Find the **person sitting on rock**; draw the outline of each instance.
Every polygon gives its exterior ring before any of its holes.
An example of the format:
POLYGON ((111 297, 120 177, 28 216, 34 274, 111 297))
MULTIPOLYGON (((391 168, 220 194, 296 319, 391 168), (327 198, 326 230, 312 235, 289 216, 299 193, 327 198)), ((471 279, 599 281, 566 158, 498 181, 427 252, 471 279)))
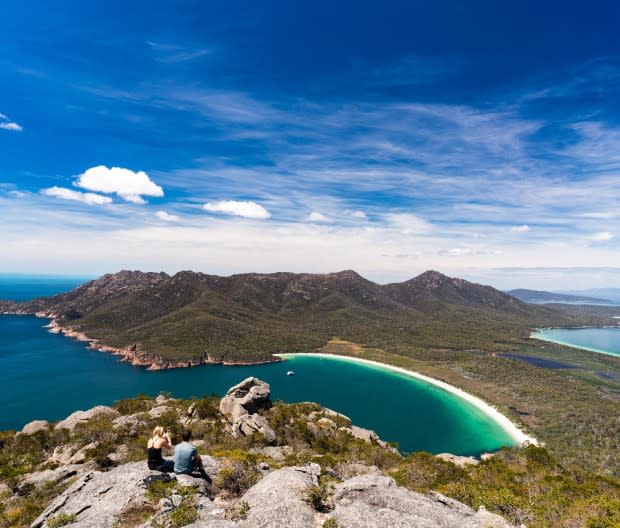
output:
POLYGON ((147 463, 149 469, 165 472, 171 472, 174 468, 174 461, 165 459, 162 456, 162 447, 172 448, 173 446, 171 439, 171 435, 169 431, 164 431, 163 426, 156 426, 152 433, 152 437, 148 440, 147 447, 147 463))
POLYGON ((192 433, 188 430, 184 430, 182 434, 182 442, 175 447, 174 458, 174 472, 177 474, 191 474, 194 472, 198 472, 201 476, 205 477, 206 474, 200 457, 197 452, 197 448, 189 442, 192 433))

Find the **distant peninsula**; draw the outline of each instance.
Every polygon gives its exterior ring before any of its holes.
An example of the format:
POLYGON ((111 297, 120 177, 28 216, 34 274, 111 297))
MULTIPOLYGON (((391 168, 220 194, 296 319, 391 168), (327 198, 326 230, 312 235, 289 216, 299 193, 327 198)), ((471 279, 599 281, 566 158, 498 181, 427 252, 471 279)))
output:
POLYGON ((91 343, 91 347, 116 354, 132 364, 157 369, 194 366, 207 363, 230 364, 253 364, 280 360, 273 354, 317 351, 336 338, 405 355, 416 352, 424 355, 439 350, 508 350, 514 342, 527 337, 533 327, 607 324, 604 317, 530 305, 491 287, 429 271, 405 282, 382 285, 369 281, 352 270, 326 274, 252 273, 225 277, 188 271, 175 274, 129 271, 108 274, 66 293, 21 303, 0 302, 0 313, 34 314, 51 319, 50 330, 91 343))
POLYGON ((538 303, 542 302, 551 303, 577 303, 610 304, 614 302, 609 299, 600 298, 581 295, 557 293, 556 292, 542 291, 526 289, 516 289, 506 292, 506 293, 527 303, 538 303))

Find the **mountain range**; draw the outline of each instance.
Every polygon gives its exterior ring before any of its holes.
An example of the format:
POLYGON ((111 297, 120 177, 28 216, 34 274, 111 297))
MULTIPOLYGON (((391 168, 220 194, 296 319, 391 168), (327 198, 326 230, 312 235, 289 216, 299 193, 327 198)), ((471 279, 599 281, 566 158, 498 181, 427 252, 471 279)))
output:
POLYGON ((435 357, 443 351, 476 349, 493 350, 509 349, 514 342, 527 337, 532 328, 542 326, 567 326, 584 324, 584 318, 577 312, 527 304, 494 288, 428 271, 408 281, 384 285, 373 283, 350 270, 327 274, 253 273, 224 277, 188 271, 175 274, 123 271, 88 282, 67 293, 20 303, 0 301, 0 313, 32 313, 51 318, 56 328, 70 335, 96 340, 92 345, 125 354, 132 361, 161 368, 211 362, 235 363, 273 361, 273 353, 315 351, 334 337, 406 355, 435 357))

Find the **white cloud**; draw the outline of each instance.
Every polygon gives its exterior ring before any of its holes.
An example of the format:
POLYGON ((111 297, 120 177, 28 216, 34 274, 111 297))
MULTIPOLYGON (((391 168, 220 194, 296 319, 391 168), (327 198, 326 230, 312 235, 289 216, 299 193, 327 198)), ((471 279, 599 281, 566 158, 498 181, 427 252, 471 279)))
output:
POLYGON ((366 219, 367 217, 367 216, 363 211, 357 210, 351 212, 351 216, 355 218, 362 219, 366 219))
POLYGON ((611 240, 615 236, 613 233, 609 232, 601 232, 594 234, 591 238, 591 240, 599 242, 603 241, 607 241, 611 240))
POLYGON ((8 116, 4 115, 5 114, 0 113, 0 129, 12 131, 22 131, 23 127, 17 123, 9 120, 8 116))
POLYGON ((527 232, 531 230, 531 229, 529 226, 524 224, 525 225, 513 226, 511 229, 512 232, 520 232, 518 233, 527 232))
POLYGON ((577 215, 584 218, 610 220, 616 218, 620 216, 620 211, 601 211, 597 212, 584 213, 577 215))
POLYGON ((102 205, 111 203, 112 199, 108 197, 92 193, 85 193, 55 186, 54 187, 48 188, 41 191, 43 195, 59 198, 66 200, 77 201, 92 205, 102 205))
POLYGON ((386 215, 385 218, 390 226, 395 228, 400 232, 407 235, 412 234, 421 234, 428 233, 433 227, 425 220, 413 214, 405 213, 395 213, 386 215))
POLYGON ((80 175, 75 183, 76 186, 89 190, 108 194, 114 193, 126 201, 138 204, 146 203, 142 196, 147 196, 160 197, 164 196, 163 189, 152 181, 144 171, 135 172, 125 168, 115 167, 109 168, 102 165, 90 168, 80 175))
POLYGON ((312 212, 307 218, 308 221, 313 222, 328 222, 331 220, 320 212, 312 212))
POLYGON ((267 209, 260 205, 252 201, 238 201, 228 200, 230 201, 207 202, 202 208, 207 211, 215 212, 255 219, 268 219, 271 215, 267 209))
POLYGON ((29 193, 21 191, 13 190, 15 191, 9 191, 8 194, 16 198, 25 198, 29 196, 29 193))
POLYGON ((160 210, 155 213, 156 216, 161 220, 169 222, 175 222, 180 220, 179 216, 167 213, 166 211, 160 210))

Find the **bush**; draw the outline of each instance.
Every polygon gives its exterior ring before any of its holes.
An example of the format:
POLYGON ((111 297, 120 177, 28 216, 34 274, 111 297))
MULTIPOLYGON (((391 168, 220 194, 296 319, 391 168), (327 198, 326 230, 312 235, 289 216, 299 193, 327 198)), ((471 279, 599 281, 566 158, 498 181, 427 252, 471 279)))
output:
POLYGON ((149 501, 156 502, 162 499, 169 497, 172 493, 176 485, 176 481, 172 480, 167 482, 161 480, 157 480, 147 485, 146 497, 149 501))
POLYGON ((444 484, 453 484, 467 479, 467 472, 463 469, 450 462, 444 461, 428 453, 420 452, 409 456, 401 465, 400 467, 393 475, 398 484, 420 492, 424 492, 432 490, 444 484))
POLYGON ((134 398, 121 399, 113 404, 113 407, 123 415, 135 414, 142 412, 146 412, 152 408, 154 399, 152 397, 145 395, 139 395, 134 398))
POLYGON ((249 463, 236 460, 231 460, 227 466, 221 469, 216 480, 217 487, 225 491, 232 496, 237 497, 242 495, 259 480, 259 472, 249 463))
POLYGON ((324 513, 333 510, 333 505, 332 496, 334 492, 334 485, 330 482, 322 482, 317 486, 312 486, 306 491, 305 500, 315 511, 324 513))
POLYGON ((193 495, 189 495, 184 497, 181 503, 170 515, 170 519, 172 522, 173 527, 182 527, 194 523, 198 518, 195 499, 193 495))
POLYGON ((103 415, 97 415, 86 422, 78 423, 73 430, 73 434, 82 446, 91 443, 99 442, 112 444, 117 442, 118 435, 113 426, 112 420, 109 416, 103 415))
POLYGON ((52 518, 47 521, 47 526, 50 528, 56 528, 61 527, 74 522, 77 520, 76 514, 68 514, 62 513, 52 518))
POLYGON ((250 508, 250 504, 246 501, 240 501, 235 504, 232 508, 230 512, 230 516, 231 520, 235 520, 235 521, 248 519, 247 518, 250 508))
POLYGON ((216 397, 204 397, 198 400, 194 404, 194 412, 198 418, 203 419, 220 419, 219 406, 219 401, 216 397))

